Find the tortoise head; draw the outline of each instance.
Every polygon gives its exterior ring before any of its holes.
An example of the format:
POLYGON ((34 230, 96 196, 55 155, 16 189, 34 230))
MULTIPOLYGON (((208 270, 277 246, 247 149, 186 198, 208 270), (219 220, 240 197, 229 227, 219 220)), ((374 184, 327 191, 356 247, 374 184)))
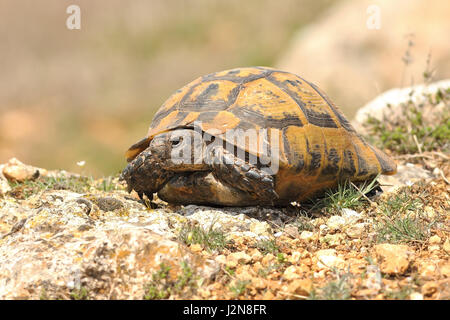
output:
POLYGON ((135 157, 122 172, 121 178, 127 182, 129 192, 134 189, 139 194, 145 194, 150 198, 153 193, 159 191, 164 185, 168 181, 175 175, 185 172, 203 171, 209 169, 205 163, 204 156, 206 148, 205 143, 200 133, 196 131, 188 129, 178 129, 157 134, 150 142, 147 148, 135 157))

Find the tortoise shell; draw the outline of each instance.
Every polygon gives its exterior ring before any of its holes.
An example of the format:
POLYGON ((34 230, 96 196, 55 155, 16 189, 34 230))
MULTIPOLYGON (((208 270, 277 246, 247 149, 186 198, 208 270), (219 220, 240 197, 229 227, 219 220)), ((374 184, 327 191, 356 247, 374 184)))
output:
MULTIPOLYGON (((208 132, 227 140, 225 133, 231 129, 253 129, 270 128, 272 133, 279 135, 279 169, 276 175, 276 191, 281 198, 302 200, 323 189, 334 186, 340 180, 362 181, 370 179, 381 173, 390 175, 396 173, 396 164, 383 152, 367 143, 355 130, 343 114, 317 86, 294 74, 265 67, 251 67, 228 70, 214 73, 198 78, 175 92, 161 107, 155 115, 146 137, 129 148, 126 154, 128 162, 132 160, 141 152, 146 149, 155 135, 182 127, 191 127, 197 122, 203 132, 208 132)), ((240 146, 248 152, 253 153, 246 140, 246 145, 240 146)))

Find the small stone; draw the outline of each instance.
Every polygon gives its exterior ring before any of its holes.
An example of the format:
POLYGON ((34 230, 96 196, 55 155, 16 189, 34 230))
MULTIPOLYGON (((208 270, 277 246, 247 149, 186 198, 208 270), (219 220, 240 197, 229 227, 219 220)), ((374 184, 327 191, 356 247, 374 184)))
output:
POLYGON ((252 261, 255 262, 260 261, 263 257, 262 253, 258 250, 256 249, 252 252, 251 257, 252 261))
POLYGON ((331 230, 335 230, 339 229, 344 225, 346 224, 346 219, 340 216, 332 216, 328 219, 327 224, 328 228, 331 230))
POLYGON ((440 246, 438 245, 433 245, 428 247, 428 251, 438 251, 440 250, 440 246))
POLYGON ((300 235, 300 239, 305 240, 309 240, 313 237, 314 233, 309 231, 302 231, 300 235))
POLYGON ((342 216, 347 222, 355 222, 361 218, 361 213, 359 213, 351 209, 345 208, 344 207, 341 211, 342 216))
POLYGON ((262 222, 258 221, 250 224, 249 228, 250 232, 252 232, 259 236, 269 236, 272 232, 270 227, 267 222, 262 222))
POLYGON ((344 236, 340 233, 336 234, 328 234, 321 238, 321 242, 323 242, 327 244, 331 247, 335 247, 339 245, 344 238, 344 236))
POLYGON ((284 228, 284 234, 288 236, 293 238, 297 238, 299 236, 299 232, 297 227, 290 225, 289 225, 284 228))
POLYGON ((377 257, 378 263, 380 267, 381 272, 392 275, 399 275, 404 273, 408 269, 411 258, 413 253, 411 249, 406 245, 383 244, 375 245, 375 250, 377 257))
POLYGON ((195 243, 197 244, 194 244, 190 245, 190 247, 191 251, 195 252, 199 252, 203 251, 203 247, 199 244, 195 243))
POLYGON ((421 263, 420 263, 418 267, 418 271, 421 277, 428 278, 430 278, 436 275, 437 269, 438 269, 436 264, 431 261, 425 261, 421 263))
POLYGON ((312 291, 313 287, 313 282, 309 279, 294 279, 288 286, 288 292, 303 296, 308 296, 311 291, 312 291))
POLYGON ((423 211, 426 217, 430 219, 433 219, 436 215, 436 213, 433 207, 429 206, 425 206, 424 211, 423 211))
POLYGON ((274 262, 275 258, 275 256, 273 254, 269 253, 270 254, 266 254, 262 260, 263 261, 261 261, 263 265, 268 265, 274 262))
POLYGON ((432 296, 438 289, 439 285, 435 282, 426 282, 422 287, 421 292, 423 295, 424 296, 432 296))
POLYGON ((0 195, 6 194, 7 192, 11 191, 11 188, 6 178, 3 174, 3 165, 1 165, 0 168, 0 195))
POLYGON ((445 251, 450 254, 450 238, 447 238, 443 246, 444 251, 445 251))
POLYGON ((279 237, 283 235, 283 232, 278 232, 274 234, 274 237, 279 237))
POLYGON ((450 262, 449 262, 445 263, 445 264, 441 266, 440 271, 440 272, 444 277, 449 278, 450 278, 450 262))
POLYGON ((345 227, 345 232, 350 238, 354 238, 354 239, 358 238, 362 237, 361 236, 364 232, 367 225, 367 223, 359 223, 355 224, 350 224, 346 229, 345 227))
POLYGON ((414 293, 411 293, 409 297, 411 301, 412 300, 423 300, 423 296, 422 294, 417 292, 412 292, 414 293))
POLYGON ((266 291, 262 297, 262 300, 273 300, 275 297, 273 293, 269 290, 267 291, 266 291))
POLYGON ((225 255, 218 255, 215 259, 215 261, 222 264, 226 264, 226 259, 225 255))
POLYGON ((299 279, 300 277, 300 273, 297 266, 289 266, 285 271, 283 275, 284 279, 288 280, 299 279))
POLYGON ((242 263, 246 264, 250 262, 252 258, 247 254, 244 252, 235 252, 228 255, 227 260, 227 265, 228 263, 228 262, 232 262, 234 265, 235 266, 242 263))
POLYGON ((27 165, 26 165, 15 158, 11 158, 4 166, 2 171, 4 175, 8 180, 13 181, 17 181, 22 182, 26 180, 33 180, 37 178, 42 174, 47 173, 47 170, 41 169, 27 165))
POLYGON ((433 235, 435 236, 430 237, 429 242, 429 244, 440 244, 441 240, 441 238, 437 235, 433 235))
POLYGON ((346 264, 344 260, 341 258, 336 256, 336 251, 333 249, 323 249, 325 250, 320 250, 316 252, 316 256, 318 260, 317 265, 319 269, 332 268, 334 267, 340 269, 345 268, 346 264))
POLYGON ((288 261, 289 262, 293 264, 295 264, 299 262, 301 258, 301 253, 297 251, 295 251, 289 256, 288 261))

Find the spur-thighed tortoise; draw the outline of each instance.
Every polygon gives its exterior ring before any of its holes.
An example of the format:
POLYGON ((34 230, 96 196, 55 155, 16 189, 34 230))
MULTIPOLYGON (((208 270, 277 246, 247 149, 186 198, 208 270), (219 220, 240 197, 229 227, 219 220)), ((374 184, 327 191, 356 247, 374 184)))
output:
POLYGON ((395 174, 397 165, 384 153, 366 142, 358 135, 339 109, 313 84, 294 74, 264 67, 251 67, 223 71, 200 77, 174 93, 162 106, 156 114, 146 137, 129 148, 126 155, 129 163, 121 175, 128 185, 129 192, 134 189, 141 197, 145 194, 151 199, 156 191, 160 198, 171 203, 231 206, 270 205, 283 206, 292 202, 305 200, 344 180, 361 181, 372 179, 379 174, 395 174))

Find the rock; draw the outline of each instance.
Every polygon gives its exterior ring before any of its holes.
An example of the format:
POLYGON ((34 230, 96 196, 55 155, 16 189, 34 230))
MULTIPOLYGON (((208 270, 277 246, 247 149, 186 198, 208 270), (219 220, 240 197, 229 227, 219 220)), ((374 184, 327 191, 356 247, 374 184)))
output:
POLYGON ((255 262, 260 261, 263 257, 262 253, 259 250, 255 249, 251 254, 251 258, 253 262, 255 262))
POLYGON ((383 244, 379 244, 374 247, 380 269, 382 273, 393 275, 400 275, 406 272, 408 268, 413 255, 412 249, 406 245, 383 244))
POLYGON ((433 282, 428 282, 423 285, 421 291, 421 292, 423 295, 424 296, 431 296, 438 291, 439 285, 437 282, 431 281, 433 282))
POLYGON ((345 218, 344 217, 338 216, 335 215, 330 217, 327 222, 327 225, 330 230, 337 230, 343 228, 341 227, 347 223, 347 222, 345 218))
POLYGON ((434 277, 437 273, 438 271, 438 267, 436 262, 435 261, 431 261, 425 260, 427 261, 422 261, 422 262, 418 264, 418 271, 421 277, 426 278, 430 278, 434 277))
POLYGON ((138 228, 122 226, 116 229, 101 228, 85 231, 80 235, 76 228, 50 232, 56 236, 49 237, 47 229, 38 229, 45 221, 39 222, 37 216, 23 227, 28 231, 9 238, 0 248, 0 252, 2 268, 0 272, 0 299, 39 299, 41 292, 45 292, 48 298, 58 298, 67 299, 73 286, 85 289, 91 299, 142 299, 145 289, 144 284, 152 280, 152 274, 158 271, 162 263, 169 265, 175 274, 180 274, 183 261, 187 263, 192 269, 208 278, 218 271, 214 264, 190 253, 176 242, 166 239, 142 227, 138 228), (20 241, 20 245, 10 246, 10 242, 20 241))
POLYGON ((300 252, 296 251, 294 251, 288 258, 288 262, 293 263, 291 264, 296 264, 301 261, 301 256, 302 256, 300 252))
POLYGON ((289 236, 293 238, 295 238, 299 237, 299 232, 298 227, 291 225, 289 225, 285 227, 283 233, 284 233, 289 236))
POLYGON ((441 242, 441 238, 439 236, 435 235, 431 237, 430 236, 429 243, 430 244, 440 244, 441 242))
POLYGON ((382 92, 391 88, 410 84, 413 77, 416 84, 422 81, 426 60, 432 47, 431 65, 438 64, 436 78, 440 79, 450 73, 450 42, 441 40, 447 38, 450 27, 450 22, 446 14, 450 9, 450 3, 437 0, 426 1, 410 0, 389 1, 385 0, 351 0, 336 3, 312 24, 301 28, 293 40, 291 46, 280 59, 276 66, 288 71, 293 72, 318 85, 339 106, 345 106, 344 111, 350 118, 360 106, 382 92), (367 10, 375 5, 381 16, 379 29, 368 28, 366 24, 374 15, 367 10), (410 50, 413 61, 406 67, 402 61, 410 39, 416 45, 410 50), (408 38, 406 34, 414 34, 408 38), (335 75, 340 75, 338 81, 335 75), (333 29, 333 36, 329 34, 333 29), (428 27, 432 24, 433 28, 428 27))
POLYGON ((0 196, 5 194, 10 191, 11 191, 11 187, 10 187, 8 182, 6 178, 3 174, 3 169, 4 165, 0 165, 0 196))
POLYGON ((346 221, 348 223, 353 223, 357 221, 361 218, 361 213, 359 213, 351 209, 345 208, 344 207, 341 211, 342 216, 346 221))
POLYGON ((411 185, 415 182, 419 180, 425 180, 433 178, 433 175, 429 171, 418 165, 407 163, 405 165, 399 164, 397 166, 397 173, 391 176, 383 175, 379 177, 378 182, 380 183, 381 187, 384 192, 389 192, 395 189, 405 185, 411 185))
POLYGON ((275 296, 270 290, 267 290, 264 294, 262 298, 262 300, 272 300, 276 297, 275 296))
POLYGON ((320 241, 327 244, 327 245, 331 247, 335 247, 339 245, 344 239, 344 235, 340 233, 336 233, 338 234, 328 234, 321 238, 320 241))
POLYGON ((318 261, 317 264, 318 268, 321 269, 335 268, 342 269, 346 267, 346 262, 341 258, 336 256, 336 251, 333 249, 324 249, 316 252, 316 257, 318 261))
POLYGON ((309 240, 313 238, 314 234, 313 232, 307 231, 302 231, 299 238, 302 240, 309 240))
POLYGON ((444 251, 448 253, 449 255, 450 253, 450 238, 447 238, 443 246, 444 251))
POLYGON ((227 260, 226 262, 227 266, 231 267, 235 267, 240 264, 244 264, 249 263, 252 259, 249 255, 244 252, 234 252, 227 256, 227 260))
POLYGON ((414 293, 411 293, 409 297, 411 301, 412 300, 423 300, 423 296, 422 294, 417 292, 412 292, 414 293))
POLYGON ((270 253, 269 253, 265 255, 261 262, 262 262, 262 264, 266 266, 272 264, 276 259, 274 255, 270 253))
POLYGON ((309 295, 313 288, 313 284, 312 280, 308 279, 294 279, 288 286, 288 292, 303 296, 309 296, 309 295))
POLYGON ((450 278, 450 261, 448 261, 442 265, 440 269, 440 272, 444 277, 449 278, 450 278))
POLYGON ((203 251, 203 247, 200 244, 197 243, 190 245, 191 252, 192 251, 197 253, 203 251))
POLYGON ((438 245, 430 245, 432 246, 428 246, 428 251, 432 252, 433 251, 440 251, 440 246, 438 245))
POLYGON ((368 225, 367 223, 358 223, 356 224, 351 224, 347 226, 344 230, 345 234, 351 238, 358 239, 356 238, 360 238, 365 231, 365 230, 368 225))
MULTIPOLYGON (((406 88, 398 88, 389 90, 381 94, 358 110, 353 123, 358 129, 358 131, 364 131, 364 129, 361 125, 366 122, 369 116, 373 117, 381 121, 385 117, 389 117, 389 119, 394 120, 403 116, 401 108, 399 107, 401 104, 405 104, 411 101, 417 105, 420 104, 427 104, 429 95, 435 96, 438 90, 447 90, 450 86, 450 79, 437 82, 427 85, 418 85, 406 88)), ((437 106, 433 107, 433 110, 424 110, 425 117, 441 116, 445 103, 441 106, 437 106)), ((429 121, 432 122, 439 119, 430 118, 429 121)))
POLYGON ((296 266, 291 266, 287 267, 283 275, 283 278, 289 281, 289 280, 298 279, 301 277, 301 272, 300 272, 298 267, 296 266))
POLYGON ((17 181, 22 182, 26 180, 33 180, 37 178, 41 175, 44 175, 48 172, 44 169, 38 168, 32 166, 26 165, 15 158, 12 158, 4 165, 2 170, 3 174, 8 180, 13 181, 17 181))

